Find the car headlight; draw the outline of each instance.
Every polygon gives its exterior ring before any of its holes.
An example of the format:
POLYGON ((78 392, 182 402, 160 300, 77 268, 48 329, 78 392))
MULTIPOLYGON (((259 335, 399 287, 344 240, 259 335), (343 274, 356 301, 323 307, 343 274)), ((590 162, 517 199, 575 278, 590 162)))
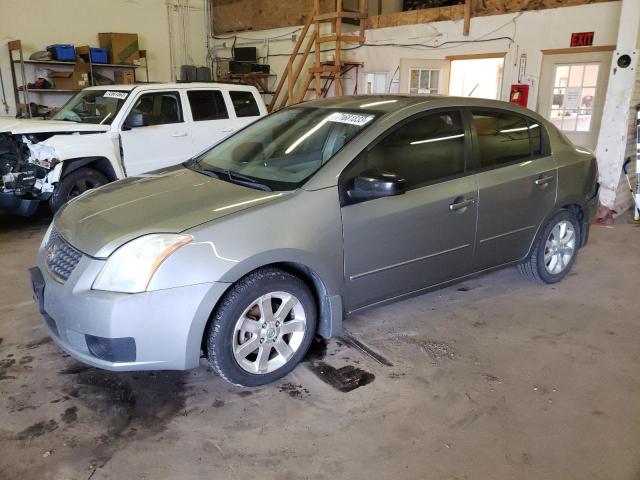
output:
POLYGON ((91 287, 96 290, 102 290, 126 293, 137 293, 146 291, 153 276, 163 261, 178 249, 192 240, 191 235, 171 234, 149 234, 135 239, 118 248, 108 259, 91 287))

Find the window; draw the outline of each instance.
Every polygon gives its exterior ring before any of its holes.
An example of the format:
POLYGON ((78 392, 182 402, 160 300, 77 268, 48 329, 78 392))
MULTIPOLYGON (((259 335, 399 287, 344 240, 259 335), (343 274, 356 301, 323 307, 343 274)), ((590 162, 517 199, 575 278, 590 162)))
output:
POLYGON ((246 91, 231 91, 229 92, 237 117, 244 117, 259 116, 260 114, 258 106, 252 92, 246 91))
POLYGON ((180 99, 178 92, 168 92, 156 92, 143 94, 137 100, 132 110, 127 119, 127 124, 132 127, 139 127, 168 124, 179 123, 183 121, 182 111, 180 99))
POLYGON ((495 113, 473 112, 473 123, 477 134, 481 168, 492 167, 528 158, 532 155, 538 155, 542 152, 541 131, 541 126, 533 121, 529 121, 523 117, 506 113, 495 113))
POLYGON ((428 115, 412 120, 396 129, 381 141, 351 168, 347 178, 351 179, 367 170, 385 171, 392 172, 404 178, 408 188, 416 187, 455 175, 463 173, 465 169, 465 134, 459 112, 442 112, 428 115))
POLYGON ((439 88, 440 70, 434 69, 430 69, 410 68, 410 77, 409 94, 435 94, 439 93, 439 88))
POLYGON ((596 91, 600 67, 599 63, 579 64, 561 64, 555 65, 554 80, 551 102, 550 119, 561 130, 569 132, 590 132, 596 91))
POLYGON ((255 179, 275 190, 291 190, 300 185, 333 157, 344 146, 374 122, 377 114, 361 110, 347 111, 324 108, 296 107, 280 110, 259 120, 218 144, 198 157, 194 165, 194 170, 210 168, 222 169, 255 179))
POLYGON ((201 121, 223 119, 228 119, 228 114, 222 92, 217 90, 193 90, 187 92, 193 118, 194 121, 201 121))

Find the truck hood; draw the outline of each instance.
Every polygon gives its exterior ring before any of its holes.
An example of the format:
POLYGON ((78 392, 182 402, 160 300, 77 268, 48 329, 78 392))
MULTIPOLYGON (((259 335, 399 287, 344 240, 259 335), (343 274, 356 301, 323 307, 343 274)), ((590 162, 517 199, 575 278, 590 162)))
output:
POLYGON ((0 118, 0 132, 9 132, 13 134, 19 134, 59 132, 63 133, 76 132, 107 132, 111 127, 107 125, 87 124, 66 121, 49 120, 35 119, 24 119, 0 118))
POLYGON ((178 233, 201 224, 236 212, 272 201, 286 194, 258 190, 215 179, 180 166, 111 183, 87 193, 68 203, 54 218, 55 228, 71 245, 86 254, 96 258, 106 258, 121 245, 144 234, 155 233, 178 233))

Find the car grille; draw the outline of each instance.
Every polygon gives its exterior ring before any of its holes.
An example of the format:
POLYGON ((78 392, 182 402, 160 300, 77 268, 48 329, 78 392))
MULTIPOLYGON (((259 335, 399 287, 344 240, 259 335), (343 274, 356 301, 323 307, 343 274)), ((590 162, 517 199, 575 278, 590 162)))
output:
POLYGON ((48 270, 55 278, 62 282, 67 280, 79 262, 82 257, 82 253, 77 250, 64 240, 54 227, 45 248, 45 262, 48 270))

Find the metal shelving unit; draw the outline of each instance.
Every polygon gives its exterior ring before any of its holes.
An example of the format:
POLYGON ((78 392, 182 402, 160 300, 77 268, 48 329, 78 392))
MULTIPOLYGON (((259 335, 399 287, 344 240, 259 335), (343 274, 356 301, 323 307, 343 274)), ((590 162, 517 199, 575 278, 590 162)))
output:
MULTIPOLYGON (((77 61, 37 60, 25 59, 20 39, 7 42, 11 66, 11 74, 15 100, 18 116, 25 116, 31 118, 29 106, 30 102, 30 94, 65 94, 70 95, 82 89, 35 89, 25 88, 28 82, 25 68, 27 65, 40 66, 60 66, 75 67, 77 61), (18 84, 18 79, 17 70, 19 74, 22 86, 18 84)), ((143 61, 143 65, 113 64, 95 63, 91 61, 88 46, 81 46, 76 48, 77 55, 87 55, 89 59, 87 63, 89 67, 91 86, 96 85, 94 71, 96 72, 101 69, 127 69, 133 71, 134 83, 137 82, 136 75, 137 68, 145 68, 145 81, 149 82, 149 76, 146 50, 139 50, 140 57, 143 61)))

